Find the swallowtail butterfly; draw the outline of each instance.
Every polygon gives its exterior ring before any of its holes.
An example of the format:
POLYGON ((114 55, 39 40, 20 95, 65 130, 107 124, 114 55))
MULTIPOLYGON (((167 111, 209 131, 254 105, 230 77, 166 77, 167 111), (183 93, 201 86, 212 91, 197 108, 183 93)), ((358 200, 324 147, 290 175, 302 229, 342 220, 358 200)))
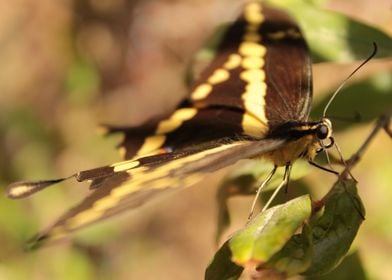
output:
POLYGON ((330 121, 325 118, 314 122, 308 120, 312 96, 312 79, 311 60, 306 42, 297 24, 285 13, 256 2, 245 4, 243 12, 239 18, 226 32, 217 50, 216 56, 191 89, 189 97, 168 118, 136 127, 107 127, 107 133, 122 133, 126 136, 120 146, 125 157, 125 161, 93 169, 78 172, 69 177, 52 180, 13 183, 8 188, 8 196, 12 198, 26 197, 51 185, 73 177, 79 182, 91 181, 91 194, 36 237, 36 242, 57 240, 82 227, 110 217, 123 211, 136 208, 151 198, 168 190, 188 187, 203 179, 206 174, 235 163, 239 160, 249 158, 264 158, 270 160, 276 167, 283 166, 289 167, 297 159, 303 157, 311 161, 318 150, 326 146, 323 141, 332 142, 332 129, 330 121))

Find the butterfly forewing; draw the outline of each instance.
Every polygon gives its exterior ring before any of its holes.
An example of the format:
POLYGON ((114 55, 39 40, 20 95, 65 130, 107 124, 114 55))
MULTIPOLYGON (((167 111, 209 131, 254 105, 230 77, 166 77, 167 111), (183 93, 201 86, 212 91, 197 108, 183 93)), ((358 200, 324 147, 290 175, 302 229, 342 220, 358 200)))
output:
POLYGON ((235 135, 251 136, 259 139, 265 137, 270 129, 283 122, 294 120, 302 121, 307 119, 309 112, 312 94, 311 61, 306 43, 296 23, 286 14, 279 10, 272 9, 259 3, 251 3, 245 6, 244 11, 239 18, 227 31, 217 49, 217 55, 206 69, 201 73, 200 77, 192 88, 188 102, 168 117, 147 128, 125 129, 125 139, 121 146, 126 158, 130 158, 135 155, 140 155, 173 151, 205 141, 209 141, 235 135), (172 128, 164 130, 158 128, 164 126, 172 128), (232 111, 239 112, 234 118, 232 111), (191 129, 199 126, 199 130, 191 129), (195 135, 196 130, 201 136, 195 135), (222 126, 222 121, 227 123, 222 126), (189 129, 193 132, 190 136, 189 129))
POLYGON ((57 222, 41 233, 34 239, 37 243, 42 240, 53 241, 61 238, 69 233, 87 225, 112 216, 126 210, 135 208, 164 191, 168 191, 191 186, 203 178, 208 173, 232 164, 241 159, 252 157, 271 151, 280 147, 284 144, 283 140, 264 140, 260 141, 236 141, 228 143, 211 143, 209 147, 181 152, 150 156, 139 159, 139 166, 125 171, 120 171, 106 179, 99 180, 100 186, 79 204, 64 215, 57 222))
POLYGON ((296 23, 285 14, 279 11, 271 9, 265 9, 265 14, 266 22, 261 27, 261 32, 264 36, 263 44, 266 46, 267 50, 265 57, 265 68, 267 86, 266 103, 266 115, 270 126, 287 121, 304 121, 308 118, 312 96, 312 79, 311 60, 308 48, 304 39, 296 23))

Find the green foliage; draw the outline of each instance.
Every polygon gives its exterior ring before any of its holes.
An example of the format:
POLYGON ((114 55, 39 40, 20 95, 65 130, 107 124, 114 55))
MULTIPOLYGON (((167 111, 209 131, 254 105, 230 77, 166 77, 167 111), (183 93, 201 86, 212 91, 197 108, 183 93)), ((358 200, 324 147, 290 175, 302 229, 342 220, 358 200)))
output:
POLYGON ((300 26, 304 33, 313 55, 313 62, 348 62, 356 60, 362 60, 370 54, 373 48, 372 42, 375 42, 379 47, 377 58, 383 58, 392 56, 392 39, 386 32, 366 24, 333 11, 327 10, 321 5, 320 1, 286 0, 269 0, 267 2, 280 8, 285 9, 293 16, 300 26))
POLYGON ((232 252, 229 246, 229 241, 226 241, 216 253, 213 260, 209 265, 206 270, 205 277, 206 280, 231 280, 238 279, 243 271, 242 267, 235 264, 232 260, 232 252))
MULTIPOLYGON (((323 204, 322 208, 317 207, 312 209, 312 205, 309 196, 302 196, 264 211, 242 229, 233 235, 228 242, 230 251, 228 253, 227 241, 215 256, 214 260, 207 270, 224 274, 217 276, 215 274, 216 279, 232 279, 226 277, 225 271, 236 271, 238 276, 238 266, 255 268, 259 271, 268 269, 276 272, 281 275, 290 276, 301 274, 316 276, 321 276, 333 270, 342 260, 347 253, 354 239, 363 220, 364 210, 361 200, 357 194, 356 183, 352 180, 339 180, 321 202, 314 205, 323 204), (299 234, 295 234, 301 225, 303 230, 299 234)), ((231 273, 229 277, 234 277, 231 273)))
POLYGON ((312 230, 314 253, 311 265, 304 274, 309 275, 322 275, 334 269, 341 261, 349 249, 365 216, 364 208, 358 195, 355 182, 351 180, 337 182, 329 194, 324 198, 325 202, 324 211, 320 217, 316 217, 310 221, 310 226, 312 230))
MULTIPOLYGON (((385 112, 389 109, 392 103, 392 94, 391 90, 392 86, 392 73, 389 71, 381 71, 361 81, 354 83, 349 86, 343 88, 330 108, 327 115, 334 116, 343 116, 354 117, 358 112, 360 115, 360 121, 365 122, 369 122, 379 117, 380 113, 385 112)), ((315 118, 320 116, 325 106, 329 99, 329 96, 325 96, 312 110, 312 114, 315 118)), ((340 122, 335 131, 342 129, 347 129, 354 124, 351 122, 340 122)))
POLYGON ((273 207, 263 212, 253 219, 246 227, 235 234, 230 240, 229 245, 233 254, 232 259, 235 263, 245 266, 250 263, 255 264, 261 264, 269 260, 271 256, 278 252, 301 225, 311 214, 311 202, 309 196, 302 196, 288 202, 283 205, 273 207))
MULTIPOLYGON (((235 165, 226 175, 218 189, 217 195, 218 211, 218 225, 216 237, 217 242, 220 239, 222 234, 230 224, 230 215, 227 203, 231 197, 242 195, 254 195, 259 185, 261 180, 267 177, 273 168, 273 165, 269 162, 260 159, 256 160, 252 160, 235 165)), ((307 174, 309 170, 309 164, 303 161, 299 161, 293 166, 290 179, 293 181, 299 180, 307 174)), ((273 177, 263 191, 266 192, 277 186, 282 180, 284 171, 282 169, 278 169, 273 177)))
MULTIPOLYGON (((357 60, 362 60, 369 56, 373 49, 373 41, 378 45, 378 52, 376 58, 387 58, 392 56, 392 38, 387 32, 367 24, 334 11, 328 10, 325 6, 325 1, 282 0, 267 0, 266 2, 271 5, 280 9, 286 10, 295 20, 299 25, 304 33, 312 54, 313 63, 330 62, 351 62, 357 60)), ((198 54, 198 59, 203 60, 212 58, 224 31, 228 28, 229 24, 225 24, 220 26, 204 47, 198 54)))
POLYGON ((325 275, 321 276, 310 276, 306 277, 306 280, 328 280, 332 279, 337 280, 344 280, 349 279, 364 280, 368 279, 365 273, 362 262, 358 253, 359 252, 355 252, 348 255, 342 262, 338 267, 331 272, 325 275))

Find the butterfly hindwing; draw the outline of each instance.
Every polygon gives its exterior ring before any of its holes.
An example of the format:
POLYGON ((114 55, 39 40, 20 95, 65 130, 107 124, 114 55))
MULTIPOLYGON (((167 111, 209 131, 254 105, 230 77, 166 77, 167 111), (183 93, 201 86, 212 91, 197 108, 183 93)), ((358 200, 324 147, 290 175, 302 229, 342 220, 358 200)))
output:
POLYGON ((217 51, 217 58, 213 60, 209 67, 202 73, 201 78, 192 91, 191 98, 195 106, 226 106, 241 109, 263 123, 292 120, 305 120, 308 116, 312 92, 311 67, 311 61, 306 43, 296 23, 284 12, 254 2, 246 5, 242 16, 230 27, 217 51))

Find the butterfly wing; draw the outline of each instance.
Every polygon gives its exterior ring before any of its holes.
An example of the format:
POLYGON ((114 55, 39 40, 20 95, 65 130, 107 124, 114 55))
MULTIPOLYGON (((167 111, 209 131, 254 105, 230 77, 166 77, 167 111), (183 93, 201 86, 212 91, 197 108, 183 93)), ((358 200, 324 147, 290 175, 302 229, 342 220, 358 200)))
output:
POLYGON ((243 124, 244 112, 240 110, 224 107, 209 107, 205 108, 183 107, 178 109, 166 119, 144 126, 133 128, 123 128, 109 127, 109 133, 121 132, 124 133, 124 141, 119 145, 126 159, 148 155, 172 152, 177 152, 190 147, 199 146, 212 141, 217 141, 224 138, 230 139, 249 136, 246 132, 252 131, 259 132, 259 136, 266 131, 265 125, 256 121, 243 124))
MULTIPOLYGON (((211 143, 209 147, 179 152, 144 157, 134 161, 131 169, 121 168, 110 176, 100 178, 99 182, 100 186, 80 203, 69 211, 50 227, 38 235, 33 241, 35 246, 42 241, 55 241, 78 229, 87 225, 112 216, 121 212, 138 207, 146 201, 165 191, 188 187, 205 177, 206 173, 211 172, 232 164, 241 159, 254 157, 280 147, 284 144, 284 140, 263 140, 261 141, 235 141, 224 143, 211 143)), ((130 161, 123 163, 130 167, 130 161)), ((87 174, 92 172, 88 171, 83 171, 87 174)))
POLYGON ((273 9, 256 2, 245 5, 244 12, 239 18, 227 31, 216 51, 217 55, 201 75, 191 90, 189 100, 168 117, 162 120, 135 128, 110 128, 108 132, 123 132, 125 136, 120 148, 126 159, 136 156, 177 151, 184 147, 235 135, 249 136, 260 139, 266 137, 271 130, 288 121, 305 121, 308 117, 312 95, 311 61, 306 43, 296 23, 286 13, 273 9))

